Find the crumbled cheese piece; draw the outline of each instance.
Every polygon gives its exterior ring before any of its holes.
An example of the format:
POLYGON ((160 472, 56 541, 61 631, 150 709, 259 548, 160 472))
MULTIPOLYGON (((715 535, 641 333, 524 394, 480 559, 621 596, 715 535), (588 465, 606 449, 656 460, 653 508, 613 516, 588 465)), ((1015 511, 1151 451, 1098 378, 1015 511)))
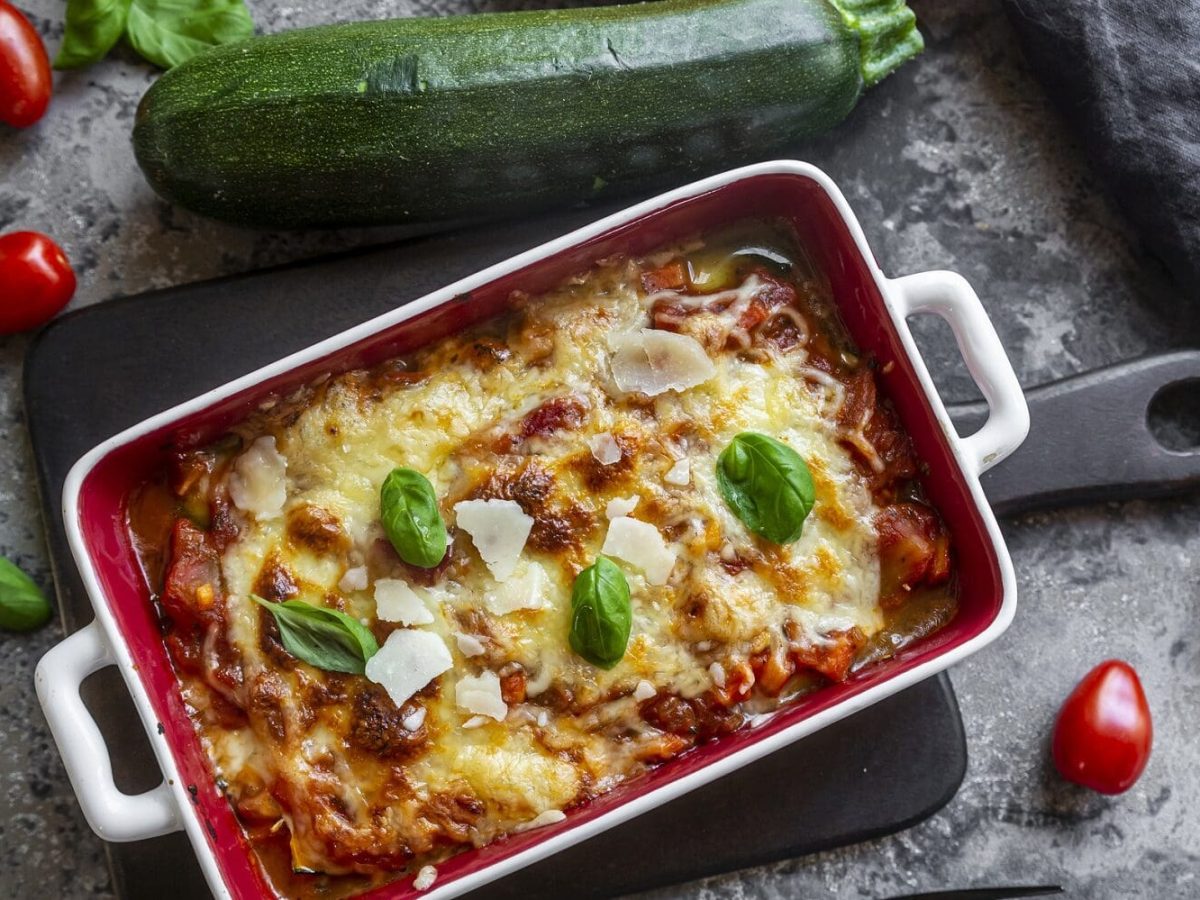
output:
POLYGON ((610 520, 623 516, 627 516, 635 509, 640 499, 637 495, 626 498, 615 498, 607 503, 606 510, 606 517, 610 520))
POLYGON ((345 592, 358 591, 365 590, 369 584, 368 569, 364 566, 358 566, 346 570, 338 584, 339 591, 345 592))
POLYGON ((665 584, 675 564, 676 554, 667 545, 657 528, 648 523, 625 516, 612 520, 601 552, 606 555, 617 557, 641 569, 648 583, 655 585, 665 584))
POLYGON ((543 709, 538 712, 536 720, 538 726, 543 728, 547 726, 549 722, 549 714, 547 710, 543 709))
POLYGON ((483 716, 488 716, 498 721, 503 721, 507 714, 508 708, 502 697, 500 679, 494 672, 485 670, 478 676, 465 676, 459 679, 455 688, 455 699, 458 706, 468 712, 483 716))
POLYGON ((524 513, 516 502, 509 500, 490 499, 458 502, 454 508, 458 526, 469 533, 476 548, 496 580, 500 582, 505 581, 512 575, 533 525, 533 519, 524 513))
POLYGON ((419 707, 401 720, 402 724, 405 729, 411 732, 417 731, 425 721, 427 711, 425 707, 419 707))
POLYGON ((623 392, 639 392, 652 396, 671 390, 682 391, 705 382, 715 374, 715 367, 701 344, 692 337, 656 329, 644 329, 636 333, 619 335, 610 342, 614 353, 611 359, 612 374, 617 387, 623 392))
POLYGON ((691 481, 690 462, 686 457, 677 461, 669 471, 664 475, 664 481, 669 484, 676 485, 686 485, 691 481))
POLYGON ((632 695, 635 700, 640 703, 653 697, 657 694, 657 690, 649 681, 641 680, 638 683, 632 695))
POLYGON ((555 809, 548 809, 540 813, 534 818, 526 822, 516 825, 513 830, 515 832, 522 832, 548 826, 566 820, 566 815, 561 810, 555 809))
POLYGON ((286 459, 279 453, 273 436, 264 436, 256 439, 236 460, 228 479, 229 494, 235 506, 259 519, 269 519, 279 517, 286 499, 286 459))
POLYGON ((531 677, 527 678, 525 694, 530 698, 535 697, 546 691, 550 686, 554 679, 554 667, 549 665, 542 665, 539 670, 531 677))
POLYGON ((402 629, 391 632, 383 646, 366 662, 365 675, 369 680, 384 687, 394 704, 399 707, 435 678, 452 667, 453 662, 449 651, 440 637, 429 631, 402 629))
POLYGON ((377 616, 381 621, 398 622, 407 626, 433 623, 434 617, 424 602, 407 583, 399 579, 384 578, 376 581, 374 592, 377 616))
POLYGON ((437 875, 437 871, 435 867, 431 865, 426 865, 420 868, 412 883, 413 890, 422 891, 428 890, 435 882, 437 875))
POLYGON ((480 638, 474 635, 462 633, 457 633, 455 637, 458 648, 463 655, 467 657, 482 655, 486 649, 480 638))
POLYGON ((462 728, 467 729, 475 729, 487 724, 489 720, 487 716, 479 715, 474 715, 462 723, 462 728))
POLYGON ((720 557, 723 561, 732 563, 736 561, 738 557, 736 548, 730 542, 725 542, 722 546, 719 552, 720 557))
POLYGON ((493 614, 501 616, 523 609, 542 609, 546 607, 549 588, 549 580, 545 569, 537 562, 530 562, 527 566, 491 591, 485 592, 484 603, 493 614))
POLYGON ((725 671, 722 666, 717 662, 713 662, 708 669, 709 674, 714 684, 718 688, 724 688, 726 681, 725 671))
POLYGON ((588 441, 593 457, 601 464, 607 466, 619 462, 622 456, 622 452, 613 435, 607 432, 603 432, 592 437, 588 441))

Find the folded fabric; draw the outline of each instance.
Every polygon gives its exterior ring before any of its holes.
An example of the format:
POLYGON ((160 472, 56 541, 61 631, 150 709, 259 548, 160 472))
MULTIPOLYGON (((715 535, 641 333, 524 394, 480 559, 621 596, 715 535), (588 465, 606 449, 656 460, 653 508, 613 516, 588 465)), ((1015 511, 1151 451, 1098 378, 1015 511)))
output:
POLYGON ((1003 0, 1031 66, 1081 140, 1105 183, 1138 231, 1147 249, 1161 259, 1187 295, 1200 301, 1200 0, 1003 0))

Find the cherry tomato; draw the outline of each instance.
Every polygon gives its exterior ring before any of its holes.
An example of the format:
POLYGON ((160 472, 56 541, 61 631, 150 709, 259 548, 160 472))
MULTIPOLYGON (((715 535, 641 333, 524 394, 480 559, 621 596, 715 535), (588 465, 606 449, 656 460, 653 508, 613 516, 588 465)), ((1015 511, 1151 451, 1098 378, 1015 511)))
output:
POLYGON ((13 232, 0 236, 0 334, 9 334, 34 328, 49 320, 67 304, 76 289, 76 277, 63 251, 46 235, 35 232, 13 232))
POLYGON ((1120 660, 1108 660, 1098 665, 1087 674, 1065 701, 1056 722, 1052 744, 1052 754, 1057 769, 1064 778, 1105 794, 1119 794, 1129 789, 1140 777, 1149 759, 1152 743, 1152 726, 1149 707, 1138 676, 1130 665, 1120 660))
POLYGON ((52 91, 52 77, 49 59, 40 37, 24 15, 4 0, 0 0, 0 120, 14 127, 26 127, 38 121, 46 111, 52 91))

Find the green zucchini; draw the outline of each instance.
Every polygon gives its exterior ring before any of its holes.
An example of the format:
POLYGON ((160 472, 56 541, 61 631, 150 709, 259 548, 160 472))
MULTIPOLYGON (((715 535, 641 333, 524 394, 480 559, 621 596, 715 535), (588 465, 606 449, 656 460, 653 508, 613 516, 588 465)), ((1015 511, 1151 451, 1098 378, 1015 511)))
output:
POLYGON ((864 90, 923 48, 913 15, 902 0, 659 0, 631 5, 365 22, 312 28, 259 37, 209 50, 163 75, 139 105, 133 137, 137 159, 151 185, 166 199, 213 218, 264 227, 435 222, 497 216, 663 183, 766 157, 791 141, 828 130, 850 112, 864 90))

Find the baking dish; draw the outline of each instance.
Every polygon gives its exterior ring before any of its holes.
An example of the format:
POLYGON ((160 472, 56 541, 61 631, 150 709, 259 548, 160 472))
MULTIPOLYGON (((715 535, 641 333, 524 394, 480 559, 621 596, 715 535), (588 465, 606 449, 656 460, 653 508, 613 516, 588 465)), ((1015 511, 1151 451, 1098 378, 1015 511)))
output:
MULTIPOLYGON (((844 200, 823 172, 800 163, 779 161, 737 170, 664 195, 516 257, 150 419, 89 452, 72 470, 64 492, 64 516, 70 541, 98 619, 49 653, 38 669, 38 692, 88 820, 106 840, 134 840, 183 828, 188 832, 214 893, 223 896, 258 896, 264 886, 232 813, 215 785, 180 698, 120 514, 124 496, 157 462, 168 440, 203 444, 269 396, 279 396, 328 372, 363 366, 410 350, 500 311, 514 289, 537 293, 595 259, 617 252, 640 253, 687 233, 754 215, 788 217, 827 274, 847 325, 859 345, 879 359, 885 389, 930 471, 929 493, 954 533, 963 579, 960 614, 946 629, 849 681, 806 697, 764 722, 708 745, 576 810, 563 823, 505 839, 443 862, 430 896, 454 896, 589 836, 776 749, 947 666, 995 638, 1010 622, 1015 602, 1011 564, 977 481, 980 473, 1016 448, 1029 424, 1018 384, 977 298, 961 278, 945 272, 891 280, 882 277, 844 200), (79 682, 99 666, 119 665, 167 778, 159 788, 134 798, 116 791, 100 734, 78 698, 79 682), (966 440, 956 438, 905 325, 907 315, 926 310, 946 316, 992 410, 986 426, 966 440)), ((412 885, 408 878, 380 890, 379 896, 406 896, 412 885)))

